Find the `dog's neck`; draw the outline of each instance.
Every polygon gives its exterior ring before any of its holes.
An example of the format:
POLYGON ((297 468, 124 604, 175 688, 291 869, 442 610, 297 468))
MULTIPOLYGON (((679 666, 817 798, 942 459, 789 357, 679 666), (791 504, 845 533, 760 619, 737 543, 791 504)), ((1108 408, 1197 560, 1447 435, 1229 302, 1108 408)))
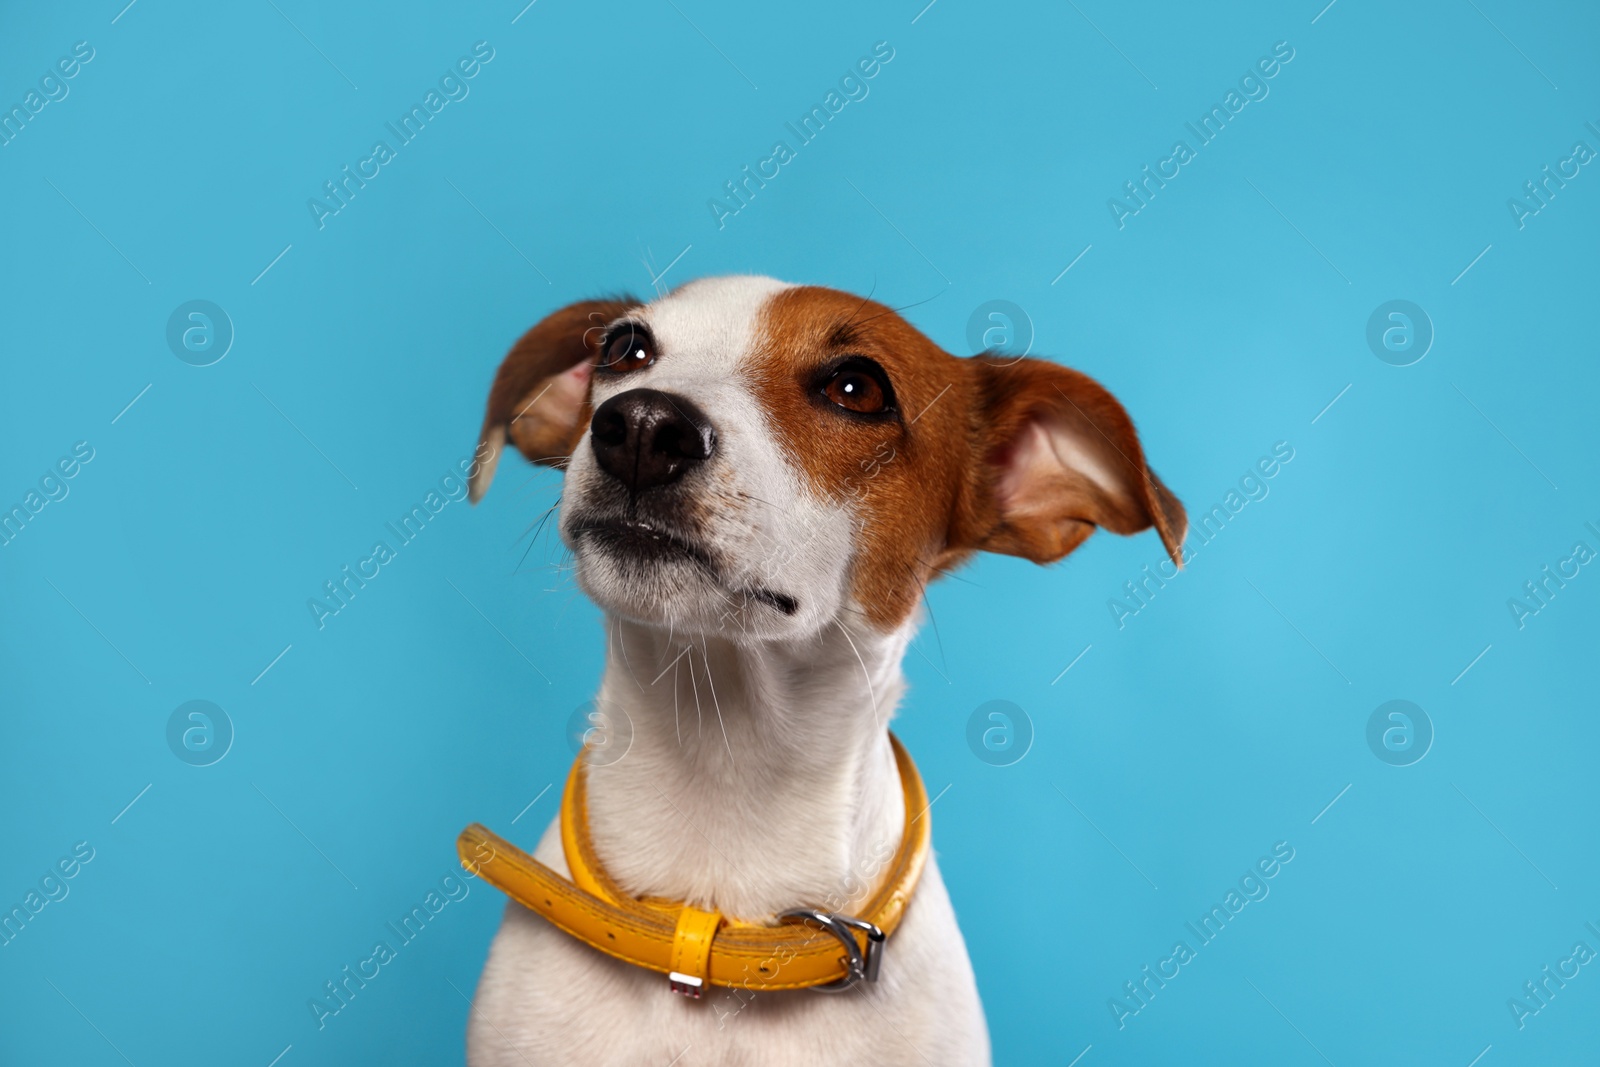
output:
POLYGON ((663 629, 608 618, 607 663, 598 701, 608 717, 608 755, 588 770, 589 821, 596 855, 613 878, 630 893, 680 900, 736 918, 758 921, 791 906, 817 906, 847 912, 867 898, 900 841, 906 816, 898 773, 887 735, 888 721, 904 687, 900 664, 914 624, 887 635, 845 623, 834 624, 810 641, 751 646, 713 637, 674 635, 663 629), (626 755, 615 758, 631 726, 626 755))

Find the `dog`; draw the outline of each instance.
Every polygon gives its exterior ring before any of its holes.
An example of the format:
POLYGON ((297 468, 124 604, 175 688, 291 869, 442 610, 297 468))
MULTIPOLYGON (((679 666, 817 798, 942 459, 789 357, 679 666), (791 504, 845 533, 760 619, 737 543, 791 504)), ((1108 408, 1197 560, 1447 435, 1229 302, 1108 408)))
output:
MULTIPOLYGON (((695 280, 647 304, 624 298, 578 302, 548 315, 511 347, 490 391, 470 497, 480 501, 508 444, 533 462, 565 469, 558 532, 573 557, 577 586, 603 610, 608 653, 596 703, 628 728, 627 752, 582 766, 584 846, 628 908, 665 907, 674 961, 714 951, 719 942, 798 907, 824 910, 800 928, 836 956, 836 995, 716 980, 671 974, 619 958, 600 932, 587 942, 513 899, 494 939, 469 1017, 468 1061, 476 1067, 568 1065, 988 1064, 990 1042, 973 970, 937 864, 930 858, 904 898, 897 928, 880 944, 828 920, 863 906, 930 817, 887 727, 905 687, 901 666, 928 582, 982 550, 1054 563, 1100 527, 1126 536, 1152 527, 1178 564, 1187 521, 1181 504, 1148 468, 1130 417, 1108 391, 1085 375, 1043 359, 948 355, 888 306, 832 289, 740 276, 695 280), (880 952, 871 982, 854 948, 880 952), (696 935, 681 918, 711 916, 696 935)), ((573 846, 558 817, 523 868, 566 888, 573 846)))

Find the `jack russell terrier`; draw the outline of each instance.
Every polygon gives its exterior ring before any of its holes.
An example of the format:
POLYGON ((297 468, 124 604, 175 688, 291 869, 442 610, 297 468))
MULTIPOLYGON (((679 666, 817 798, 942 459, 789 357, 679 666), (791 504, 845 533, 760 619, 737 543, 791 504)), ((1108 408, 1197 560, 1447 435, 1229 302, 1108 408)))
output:
POLYGON ((747 276, 698 280, 646 305, 627 299, 583 301, 552 313, 514 344, 492 383, 471 499, 483 497, 507 441, 536 463, 565 468, 559 532, 574 558, 578 585, 606 613, 607 657, 597 701, 632 737, 620 759, 587 746, 568 779, 561 811, 531 857, 475 823, 458 842, 464 865, 512 897, 479 983, 468 1029, 468 1061, 476 1067, 570 1065, 988 1064, 990 1043, 975 980, 948 894, 929 851, 929 803, 913 763, 886 728, 905 687, 901 666, 927 582, 982 550, 1048 563, 1061 559, 1099 527, 1129 535, 1152 526, 1177 562, 1187 522, 1181 504, 1148 468, 1129 415, 1101 385, 1073 370, 1041 359, 949 356, 888 307, 838 291, 747 276))

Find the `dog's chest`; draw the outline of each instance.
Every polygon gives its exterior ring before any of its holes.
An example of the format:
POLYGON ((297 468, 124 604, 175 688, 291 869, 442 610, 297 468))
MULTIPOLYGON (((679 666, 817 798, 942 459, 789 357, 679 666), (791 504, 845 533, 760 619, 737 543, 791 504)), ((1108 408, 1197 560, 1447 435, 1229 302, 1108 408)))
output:
MULTIPOLYGON (((988 1063, 987 1035, 964 945, 936 866, 930 861, 905 920, 891 940, 880 981, 833 995, 807 991, 755 992, 714 987, 699 1001, 670 992, 665 977, 612 959, 572 939, 517 905, 509 906, 480 983, 469 1026, 469 1062, 475 1067, 541 1067, 545 1064, 815 1065, 820 1063, 963 1064, 988 1063)), ((559 849, 540 848, 541 858, 559 860, 559 849)))

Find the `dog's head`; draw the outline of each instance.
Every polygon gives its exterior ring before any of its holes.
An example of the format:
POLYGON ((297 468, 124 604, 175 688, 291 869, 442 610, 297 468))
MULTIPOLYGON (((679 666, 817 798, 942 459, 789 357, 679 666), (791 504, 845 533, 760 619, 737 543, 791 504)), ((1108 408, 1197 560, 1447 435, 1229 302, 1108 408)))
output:
POLYGON ((1150 470, 1127 412, 1103 387, 1076 371, 1043 360, 948 355, 888 307, 841 292, 751 276, 698 280, 646 305, 625 299, 580 302, 552 314, 519 339, 501 366, 490 394, 471 499, 483 497, 507 440, 533 462, 566 468, 559 532, 575 556, 579 586, 604 610, 638 621, 750 641, 805 637, 847 614, 887 632, 910 617, 927 581, 981 549, 1048 563, 1064 557, 1099 527, 1128 535, 1153 526, 1177 562, 1187 521, 1182 506, 1150 470))

